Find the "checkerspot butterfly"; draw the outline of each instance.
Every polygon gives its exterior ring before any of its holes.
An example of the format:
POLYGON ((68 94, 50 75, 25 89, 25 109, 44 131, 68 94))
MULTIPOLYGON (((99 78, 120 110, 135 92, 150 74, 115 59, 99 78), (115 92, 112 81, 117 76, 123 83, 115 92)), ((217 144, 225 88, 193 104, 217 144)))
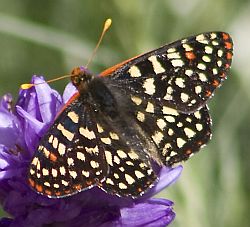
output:
POLYGON ((143 194, 157 182, 157 174, 153 166, 170 166, 181 161, 186 160, 209 141, 211 134, 211 121, 206 103, 213 95, 214 91, 225 80, 231 64, 233 43, 229 35, 223 32, 209 32, 186 38, 161 47, 145 54, 140 55, 116 65, 96 76, 92 74, 84 67, 75 68, 71 74, 71 80, 78 91, 65 106, 51 127, 41 140, 37 150, 30 165, 28 180, 30 185, 39 193, 55 198, 68 196, 95 186, 100 188, 109 193, 124 197, 131 197, 135 198, 143 194))

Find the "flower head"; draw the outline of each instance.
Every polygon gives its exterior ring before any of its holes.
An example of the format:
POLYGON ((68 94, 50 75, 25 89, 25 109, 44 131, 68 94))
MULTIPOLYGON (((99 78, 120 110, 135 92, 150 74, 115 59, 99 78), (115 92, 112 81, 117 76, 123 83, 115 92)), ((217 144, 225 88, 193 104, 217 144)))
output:
MULTIPOLYGON (((135 200, 127 198, 120 198, 108 194, 95 187, 91 189, 63 199, 53 199, 38 194, 30 188, 27 182, 27 174, 30 162, 40 139, 49 128, 60 109, 75 92, 75 88, 72 84, 68 84, 61 98, 58 92, 50 88, 48 84, 44 83, 27 90, 21 90, 14 111, 10 111, 10 104, 13 98, 9 94, 2 97, 0 101, 0 200, 3 209, 10 215, 0 220, 0 226, 43 226, 47 224, 51 226, 165 226, 171 222, 175 216, 172 208, 173 204, 171 201, 164 199, 151 199, 152 196, 175 181, 181 173, 182 167, 170 168, 165 167, 160 170, 160 181, 156 186, 142 197, 135 200)), ((39 83, 44 82, 43 78, 35 76, 32 79, 32 83, 39 83)))

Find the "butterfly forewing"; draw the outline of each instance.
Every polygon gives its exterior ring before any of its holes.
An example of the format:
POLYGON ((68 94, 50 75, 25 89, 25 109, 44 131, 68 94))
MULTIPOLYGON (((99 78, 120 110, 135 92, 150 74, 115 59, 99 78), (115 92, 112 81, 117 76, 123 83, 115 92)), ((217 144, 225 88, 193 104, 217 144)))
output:
POLYGON ((29 175, 29 181, 31 186, 36 189, 39 193, 47 195, 51 197, 61 197, 73 194, 86 189, 90 188, 104 180, 108 171, 108 166, 104 154, 104 149, 97 132, 97 128, 91 107, 83 101, 75 100, 60 115, 40 143, 40 144, 31 163, 29 175))
POLYGON ((233 43, 229 35, 222 32, 206 33, 180 40, 135 58, 113 71, 109 76, 116 81, 115 86, 127 90, 126 94, 140 96, 168 106, 182 112, 193 112, 205 105, 207 101, 212 95, 215 89, 219 87, 224 80, 231 64, 233 43))

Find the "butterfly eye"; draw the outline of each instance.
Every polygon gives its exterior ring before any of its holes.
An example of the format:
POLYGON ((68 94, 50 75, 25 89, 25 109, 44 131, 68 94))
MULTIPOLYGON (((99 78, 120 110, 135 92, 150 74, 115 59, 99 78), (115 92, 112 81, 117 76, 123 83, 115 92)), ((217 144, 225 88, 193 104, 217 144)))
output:
POLYGON ((72 75, 71 80, 74 86, 75 84, 76 87, 79 86, 80 82, 81 82, 81 78, 78 76, 73 76, 72 75))

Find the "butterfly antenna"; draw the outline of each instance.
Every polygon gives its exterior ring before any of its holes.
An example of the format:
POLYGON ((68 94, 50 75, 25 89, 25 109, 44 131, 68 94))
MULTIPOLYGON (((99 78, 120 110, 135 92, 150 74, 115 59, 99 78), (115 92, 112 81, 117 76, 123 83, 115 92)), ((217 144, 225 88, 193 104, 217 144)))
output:
POLYGON ((86 65, 86 69, 92 61, 100 45, 101 41, 102 41, 105 34, 110 27, 112 23, 112 21, 109 17, 105 22, 103 28, 103 29, 98 42, 96 46, 91 55, 91 56, 88 61, 86 65))
MULTIPOLYGON (((102 41, 105 34, 111 25, 112 24, 112 20, 110 18, 105 21, 103 29, 98 42, 94 50, 93 51, 91 56, 88 61, 86 65, 86 69, 87 68, 89 64, 90 64, 96 53, 101 42, 102 41)), ((46 83, 49 83, 66 78, 71 77, 71 75, 63 75, 65 76, 61 76, 54 79, 49 80, 44 82, 33 84, 32 83, 24 84, 23 84, 19 87, 24 90, 28 89, 34 86, 46 83)))
POLYGON ((46 83, 50 83, 55 81, 60 80, 62 79, 71 77, 71 75, 63 75, 65 76, 61 76, 54 79, 49 80, 39 83, 34 84, 30 83, 26 84, 22 84, 20 87, 21 89, 26 90, 34 86, 39 85, 46 83))

